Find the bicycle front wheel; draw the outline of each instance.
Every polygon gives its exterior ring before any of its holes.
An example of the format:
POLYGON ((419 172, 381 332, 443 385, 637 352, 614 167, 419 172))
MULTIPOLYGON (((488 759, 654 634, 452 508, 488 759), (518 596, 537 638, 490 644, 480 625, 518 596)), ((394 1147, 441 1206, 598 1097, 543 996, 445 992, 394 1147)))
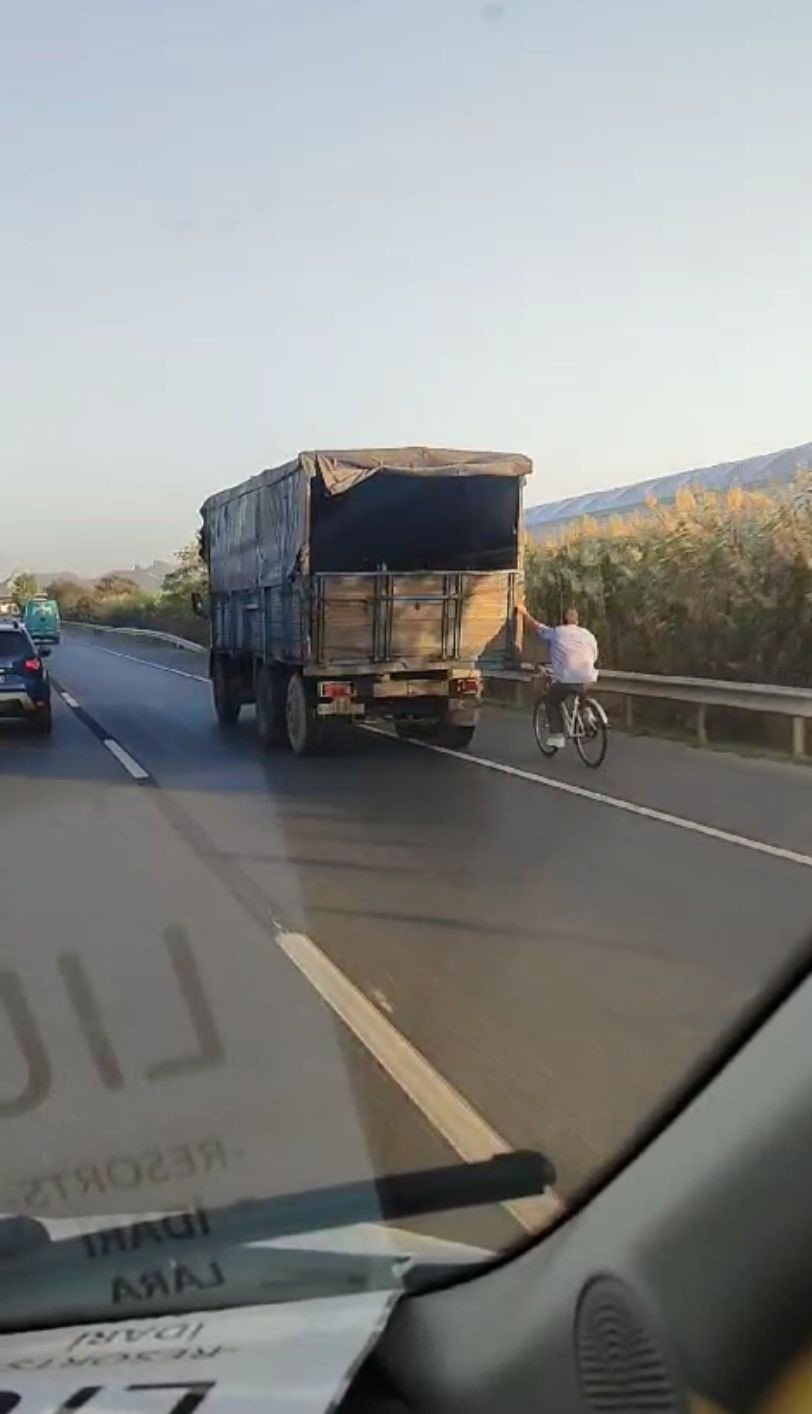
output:
POLYGON ((575 744, 579 755, 584 764, 593 769, 601 765, 605 757, 608 746, 608 721, 603 707, 596 700, 589 698, 582 698, 579 706, 580 727, 575 736, 575 744))
POLYGON ((546 702, 542 697, 536 704, 533 717, 534 734, 540 751, 547 757, 555 756, 558 748, 549 743, 550 728, 546 702))

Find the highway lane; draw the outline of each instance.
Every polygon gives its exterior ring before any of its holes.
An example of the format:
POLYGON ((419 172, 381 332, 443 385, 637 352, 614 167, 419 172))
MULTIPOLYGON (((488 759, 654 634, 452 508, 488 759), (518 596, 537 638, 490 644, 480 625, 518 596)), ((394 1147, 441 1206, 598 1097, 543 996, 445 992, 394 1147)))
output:
MULTIPOLYGON (((178 835, 195 838, 199 862, 217 877, 241 878, 287 927, 309 935, 510 1143, 543 1147, 555 1157, 567 1192, 624 1138, 805 933, 812 918, 812 870, 620 811, 371 734, 358 734, 347 748, 303 762, 278 751, 263 759, 256 746, 250 712, 231 734, 213 724, 206 684, 130 660, 147 660, 194 675, 206 670, 204 658, 116 638, 125 657, 81 636, 68 641, 53 661, 60 680, 155 775, 157 811, 178 835)), ((533 750, 526 721, 508 713, 492 713, 475 745, 479 753, 620 794, 758 837, 761 817, 777 843, 805 849, 800 771, 698 751, 689 792, 670 743, 624 742, 624 766, 593 775, 569 759, 546 766, 533 750)))
MULTIPOLYGON (((28 1210, 51 1217, 67 1213, 137 1212, 257 1196, 454 1161, 456 1155, 323 1004, 247 910, 155 804, 156 793, 138 786, 58 696, 53 740, 34 739, 17 726, 0 726, 0 917, 0 1128, 4 1141, 0 1211, 28 1210)), ((421 1230, 498 1246, 520 1231, 502 1210, 420 1221, 421 1230)))
POLYGON ((677 741, 613 732, 605 764, 596 772, 585 768, 571 747, 549 762, 538 751, 532 731, 529 710, 500 709, 487 711, 471 750, 480 755, 560 781, 596 791, 783 848, 812 853, 812 767, 726 750, 702 749, 677 741))

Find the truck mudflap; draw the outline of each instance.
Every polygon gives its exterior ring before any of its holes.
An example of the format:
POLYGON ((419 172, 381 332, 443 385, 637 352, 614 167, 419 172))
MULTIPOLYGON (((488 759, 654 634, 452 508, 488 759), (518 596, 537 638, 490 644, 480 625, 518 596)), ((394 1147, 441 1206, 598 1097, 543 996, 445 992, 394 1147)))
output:
POLYGON ((449 699, 447 718, 449 725, 460 726, 468 726, 473 727, 477 725, 480 711, 478 702, 449 699))

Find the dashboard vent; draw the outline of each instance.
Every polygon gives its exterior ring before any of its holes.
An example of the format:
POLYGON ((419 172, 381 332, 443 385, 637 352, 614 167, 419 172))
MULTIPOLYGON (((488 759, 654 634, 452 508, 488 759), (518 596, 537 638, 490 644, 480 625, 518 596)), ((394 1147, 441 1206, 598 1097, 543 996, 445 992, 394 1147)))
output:
POLYGON ((576 1358, 582 1394, 590 1414, 686 1414, 688 1405, 673 1376, 669 1362, 639 1302, 623 1283, 612 1277, 599 1277, 590 1282, 582 1293, 576 1314, 575 1331, 576 1358))

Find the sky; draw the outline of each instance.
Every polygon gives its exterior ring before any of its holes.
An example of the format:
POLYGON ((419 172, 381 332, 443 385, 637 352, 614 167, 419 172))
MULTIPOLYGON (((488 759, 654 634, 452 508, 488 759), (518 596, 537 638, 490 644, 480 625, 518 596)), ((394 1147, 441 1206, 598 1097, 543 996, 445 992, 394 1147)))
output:
POLYGON ((804 0, 335 0, 5 0, 0 6, 0 404, 0 573, 21 565, 92 573, 166 557, 192 536, 203 496, 306 448, 424 444, 520 450, 535 459, 528 504, 800 443, 812 438, 809 341, 812 318, 812 6, 804 0))

